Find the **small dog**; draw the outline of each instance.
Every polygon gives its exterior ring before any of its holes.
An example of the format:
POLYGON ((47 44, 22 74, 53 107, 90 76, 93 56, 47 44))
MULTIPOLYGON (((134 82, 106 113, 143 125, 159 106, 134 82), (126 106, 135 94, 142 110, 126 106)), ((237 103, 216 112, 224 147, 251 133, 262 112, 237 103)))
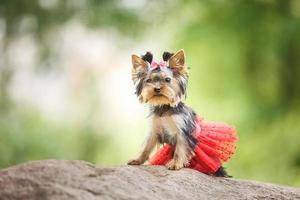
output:
MULTIPOLYGON (((188 80, 188 69, 185 63, 185 54, 182 49, 175 53, 163 52, 163 62, 158 63, 153 61, 153 55, 149 52, 142 56, 132 55, 132 79, 136 88, 135 92, 141 103, 148 103, 150 106, 151 128, 150 133, 145 146, 142 152, 137 159, 132 160, 127 163, 130 165, 140 165, 147 161, 154 147, 160 144, 166 144, 174 149, 172 153, 171 158, 166 164, 167 168, 171 170, 176 170, 190 166, 190 162, 195 155, 195 147, 200 143, 194 133, 197 128, 198 121, 196 113, 182 102, 186 97, 186 92, 188 80)), ((223 167, 218 165, 217 169, 212 172, 217 176, 228 176, 223 167)))

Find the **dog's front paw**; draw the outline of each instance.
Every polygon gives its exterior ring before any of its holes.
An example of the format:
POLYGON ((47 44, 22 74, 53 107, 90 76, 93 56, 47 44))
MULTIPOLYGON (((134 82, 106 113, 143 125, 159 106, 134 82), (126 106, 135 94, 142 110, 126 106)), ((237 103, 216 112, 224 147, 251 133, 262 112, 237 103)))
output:
POLYGON ((139 159, 135 159, 131 160, 126 164, 131 165, 141 165, 142 163, 143 162, 139 159))
POLYGON ((184 167, 184 164, 180 163, 177 161, 173 159, 168 163, 167 163, 166 167, 170 170, 178 170, 184 167))

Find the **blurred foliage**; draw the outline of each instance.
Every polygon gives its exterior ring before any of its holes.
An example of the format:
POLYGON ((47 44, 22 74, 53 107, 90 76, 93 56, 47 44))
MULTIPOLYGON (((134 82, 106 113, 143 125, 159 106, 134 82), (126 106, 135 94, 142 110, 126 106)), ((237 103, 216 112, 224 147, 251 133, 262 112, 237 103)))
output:
POLYGON ((55 158, 58 159, 79 159, 88 160, 92 162, 97 159, 97 153, 105 151, 111 140, 104 133, 100 136, 93 130, 84 124, 78 124, 75 126, 71 124, 66 124, 62 125, 48 119, 46 120, 33 108, 20 108, 15 108, 14 111, 0 118, 1 135, 0 140, 0 150, 1 154, 0 163, 0 167, 5 167, 27 161, 31 160, 55 158))
MULTIPOLYGON (((140 9, 125 8, 118 0, 54 1, 38 0, 22 1, 2 0, 0 4, 0 18, 5 19, 6 29, 3 52, 13 38, 25 33, 20 25, 23 19, 34 21, 29 31, 44 45, 43 37, 52 29, 62 26, 72 19, 76 19, 92 28, 115 28, 125 37, 140 38, 154 27, 162 27, 166 23, 172 24, 177 28, 159 31, 169 31, 171 47, 165 47, 175 49, 184 48, 187 55, 187 61, 191 69, 188 99, 188 103, 207 119, 223 120, 236 125, 239 132, 240 139, 237 153, 227 165, 229 172, 236 177, 261 180, 300 186, 300 47, 300 3, 296 0, 202 0, 147 2, 140 9)), ((109 164, 118 163, 126 158, 110 155, 113 146, 112 137, 107 134, 98 135, 93 127, 84 122, 76 126, 69 124, 58 124, 42 117, 34 108, 25 108, 14 105, 8 94, 9 81, 14 72, 9 66, 9 61, 5 62, 1 68, 0 143, 0 168, 29 160, 46 158, 81 159, 109 164)), ((4 53, 1 57, 5 59, 4 53)))
MULTIPOLYGON (((118 6, 119 2, 118 0, 80 0, 76 1, 64 0, 31 0, 27 1, 9 0, 4 0, 0 2, 0 19, 4 21, 4 34, 2 48, 6 51, 9 45, 14 39, 23 34, 32 34, 41 46, 40 51, 40 59, 43 61, 54 54, 49 47, 49 43, 47 39, 48 34, 51 30, 56 29, 74 18, 79 20, 90 27, 112 27, 117 29, 122 33, 133 36, 137 35, 137 30, 143 30, 138 28, 142 23, 136 15, 138 14, 122 7, 118 6), (129 24, 137 29, 130 28, 129 24)), ((1 85, 0 90, 0 109, 6 109, 10 101, 7 92, 8 85, 14 69, 10 65, 9 61, 5 55, 0 57, 2 59, 3 65, 0 70, 0 81, 1 85)))
POLYGON ((299 127, 300 117, 299 109, 300 99, 300 4, 293 0, 287 1, 260 1, 246 0, 244 1, 189 1, 189 5, 181 4, 188 7, 189 12, 193 13, 189 20, 188 25, 175 37, 180 38, 178 47, 184 47, 188 55, 188 60, 191 68, 191 83, 189 89, 195 100, 191 101, 191 104, 203 111, 207 111, 209 118, 213 119, 217 116, 236 124, 240 134, 240 139, 237 156, 228 164, 230 171, 234 171, 236 176, 246 178, 253 177, 260 180, 287 183, 299 186, 299 173, 300 131, 299 127), (204 97, 203 103, 194 102, 204 97), (205 108, 208 104, 212 108, 205 108))
POLYGON ((55 0, 31 0, 27 1, 7 0, 2 0, 0 4, 0 17, 5 18, 6 30, 6 36, 8 37, 16 35, 20 29, 20 24, 24 17, 29 17, 36 24, 32 31, 41 37, 46 32, 64 23, 74 17, 79 18, 82 22, 87 24, 92 27, 107 26, 112 26, 126 32, 131 31, 135 31, 127 27, 129 23, 132 26, 138 26, 139 22, 136 13, 118 6, 119 2, 118 0, 76 0, 78 1, 63 0, 59 1, 55 0))

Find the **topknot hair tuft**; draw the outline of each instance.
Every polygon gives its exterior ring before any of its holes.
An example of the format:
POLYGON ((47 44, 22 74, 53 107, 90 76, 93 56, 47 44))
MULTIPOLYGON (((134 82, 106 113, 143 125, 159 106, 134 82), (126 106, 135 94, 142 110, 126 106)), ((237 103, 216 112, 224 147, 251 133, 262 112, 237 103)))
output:
POLYGON ((146 54, 142 56, 142 58, 145 62, 146 61, 151 64, 151 63, 153 59, 153 54, 152 53, 148 51, 147 53, 146 51, 146 54))
POLYGON ((163 61, 167 62, 174 54, 175 53, 165 52, 163 54, 163 61))

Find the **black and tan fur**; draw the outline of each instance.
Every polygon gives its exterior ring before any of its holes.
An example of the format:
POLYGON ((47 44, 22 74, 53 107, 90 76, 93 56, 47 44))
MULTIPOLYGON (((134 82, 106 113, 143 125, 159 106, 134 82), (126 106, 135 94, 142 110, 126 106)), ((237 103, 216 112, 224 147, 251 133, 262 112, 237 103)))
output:
MULTIPOLYGON (((193 154, 193 147, 197 144, 197 140, 192 135, 196 127, 195 123, 196 113, 182 102, 186 96, 186 88, 188 80, 188 69, 185 63, 185 55, 183 50, 174 53, 164 52, 163 56, 163 60, 167 62, 167 67, 149 70, 150 63, 152 63, 153 55, 149 52, 142 56, 132 55, 132 79, 134 82, 136 89, 136 93, 141 103, 146 103, 150 105, 150 120, 151 126, 149 135, 142 153, 135 159, 128 162, 131 165, 139 165, 148 160, 150 154, 155 146, 166 143, 175 146, 175 151, 172 160, 167 165, 168 169, 177 170, 189 165, 189 161, 193 154)), ((215 175, 218 176, 227 176, 227 175, 223 168, 220 168, 215 175)))

